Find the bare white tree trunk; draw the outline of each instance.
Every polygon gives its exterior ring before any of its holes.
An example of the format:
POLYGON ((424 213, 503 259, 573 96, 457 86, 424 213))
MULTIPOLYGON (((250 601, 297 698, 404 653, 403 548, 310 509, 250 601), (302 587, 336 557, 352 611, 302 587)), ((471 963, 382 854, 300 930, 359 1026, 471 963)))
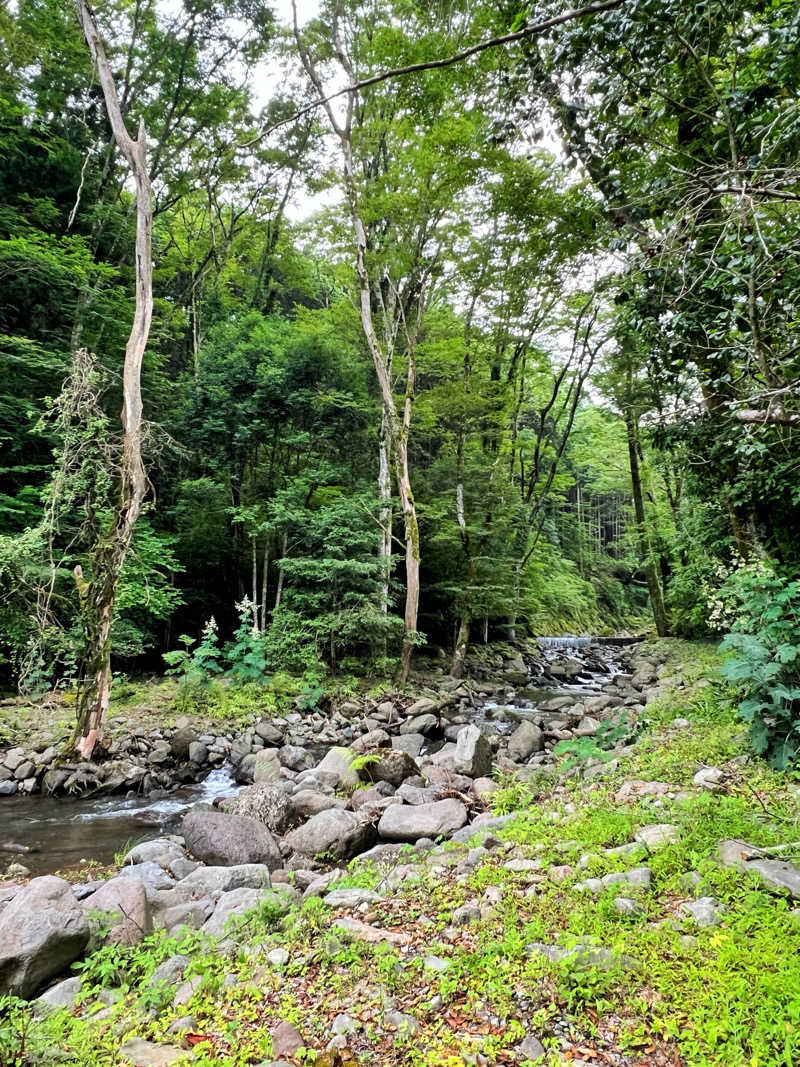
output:
POLYGON ((260 627, 261 633, 266 633, 267 600, 268 584, 269 552, 269 534, 265 533, 265 540, 262 567, 261 602, 260 607, 260 627))
POLYGON ((142 424, 141 368, 152 320, 152 194, 147 163, 147 142, 144 124, 140 122, 137 139, 131 139, 123 120, 115 83, 93 14, 85 0, 76 0, 77 14, 97 72, 115 142, 128 163, 136 189, 135 292, 135 313, 124 356, 122 421, 123 437, 119 499, 111 530, 100 541, 93 552, 93 573, 86 583, 76 568, 76 578, 81 595, 85 639, 84 676, 78 708, 77 748, 82 758, 89 758, 101 734, 110 699, 110 633, 119 578, 147 490, 147 479, 141 452, 142 424))
POLYGON ((392 523, 390 453, 390 438, 385 409, 382 414, 379 448, 379 462, 378 485, 380 506, 379 517, 380 529, 379 555, 382 576, 381 597, 381 609, 384 614, 388 613, 392 554, 392 523))
MULTIPOLYGON (((281 602, 283 585, 284 585, 284 574, 283 567, 279 565, 279 572, 274 605, 274 612, 277 612, 281 602)), ((285 558, 287 550, 288 539, 288 535, 285 530, 282 535, 281 548, 281 559, 285 558)))

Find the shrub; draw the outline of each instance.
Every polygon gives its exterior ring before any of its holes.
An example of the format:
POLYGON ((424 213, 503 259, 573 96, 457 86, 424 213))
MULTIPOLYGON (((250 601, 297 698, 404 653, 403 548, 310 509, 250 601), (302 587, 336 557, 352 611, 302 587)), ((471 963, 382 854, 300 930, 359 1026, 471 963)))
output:
POLYGON ((763 563, 741 565, 723 584, 711 616, 722 625, 727 624, 731 632, 723 639, 722 648, 728 654, 722 673, 734 686, 739 697, 739 714, 749 725, 751 741, 756 752, 765 756, 772 766, 782 770, 795 762, 800 752, 800 582, 763 563))

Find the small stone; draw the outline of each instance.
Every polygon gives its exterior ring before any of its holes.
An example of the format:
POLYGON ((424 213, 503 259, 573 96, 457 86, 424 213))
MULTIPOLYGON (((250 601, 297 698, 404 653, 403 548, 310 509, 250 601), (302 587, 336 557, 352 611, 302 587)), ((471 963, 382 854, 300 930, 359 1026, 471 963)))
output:
POLYGON ((333 1020, 331 1026, 332 1032, 337 1035, 350 1034, 354 1033, 362 1028, 362 1024, 351 1016, 345 1013, 339 1013, 333 1020))
POLYGON ((425 967, 438 973, 442 973, 446 971, 450 968, 450 962, 446 959, 433 955, 424 956, 423 962, 425 967))
POLYGON ((643 827, 636 832, 634 836, 635 841, 646 846, 648 850, 654 851, 677 841, 679 834, 678 826, 672 824, 656 824, 643 827))
POLYGON ((546 1050, 539 1039, 532 1035, 528 1035, 520 1044, 517 1049, 524 1060, 530 1060, 535 1061, 542 1058, 546 1054, 546 1050))
POLYGON ((363 888, 349 888, 330 891, 323 898, 323 902, 330 908, 356 908, 363 904, 368 904, 380 901, 384 898, 376 892, 363 888))
POLYGON ((188 1054, 183 1050, 173 1046, 161 1045, 138 1038, 130 1038, 119 1049, 120 1056, 129 1061, 136 1067, 166 1067, 188 1054))
POLYGON ((479 921, 481 917, 480 909, 476 905, 470 904, 465 904, 455 909, 452 914, 451 921, 453 926, 462 926, 474 922, 479 921))
POLYGON ((288 1021, 282 1021, 271 1031, 272 1049, 272 1055, 277 1059, 293 1056, 304 1045, 304 1041, 298 1030, 288 1021))
POLYGON ((621 915, 633 917, 639 917, 642 913, 642 909, 635 901, 625 897, 616 897, 613 902, 615 910, 621 915))
POLYGON ((693 780, 693 784, 699 788, 709 792, 716 793, 722 791, 725 774, 720 768, 714 767, 708 767, 702 769, 695 774, 693 780))
POLYGON ((267 953, 267 959, 273 966, 281 968, 286 966, 290 960, 290 954, 286 949, 280 948, 276 948, 267 953))
POLYGON ((692 902, 686 902, 680 905, 681 910, 689 916, 695 925, 701 928, 706 928, 718 925, 722 920, 720 910, 714 898, 704 897, 692 902))
POLYGON ((386 1011, 382 1017, 382 1027, 392 1031, 402 1038, 408 1038, 415 1035, 419 1031, 420 1027, 416 1019, 411 1015, 398 1011, 386 1011))

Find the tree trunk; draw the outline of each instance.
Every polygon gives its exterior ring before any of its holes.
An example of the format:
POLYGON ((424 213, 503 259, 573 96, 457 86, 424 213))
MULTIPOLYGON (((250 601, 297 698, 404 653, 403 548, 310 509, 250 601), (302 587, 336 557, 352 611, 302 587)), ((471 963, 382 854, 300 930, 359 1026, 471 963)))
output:
POLYGON ((258 572, 257 549, 256 537, 254 533, 251 536, 251 558, 252 604, 251 609, 253 620, 253 631, 257 634, 259 630, 258 613, 258 572))
POLYGON ((470 637, 471 615, 468 608, 462 609, 458 634, 456 638, 454 651, 450 673, 454 678, 461 678, 463 675, 464 668, 470 637))
MULTIPOLYGON (((284 581, 284 574, 283 567, 279 565, 279 570, 273 614, 277 611, 280 605, 282 596, 282 592, 284 581)), ((285 558, 287 550, 288 535, 285 530, 282 535, 281 550, 281 559, 285 558)))
POLYGON ((260 620, 260 629, 262 634, 266 632, 267 610, 268 573, 269 561, 269 533, 265 534, 265 540, 263 556, 263 565, 261 591, 260 620))
POLYGON ((390 457, 390 436, 385 410, 382 415, 379 445, 379 465, 378 484, 380 505, 379 520, 381 531, 379 546, 379 556, 382 574, 381 595, 381 609, 384 614, 388 613, 390 587, 392 552, 392 523, 390 457))
MULTIPOLYGON (((396 406, 388 362, 376 332, 372 312, 372 298, 367 259, 367 234, 360 207, 353 160, 352 128, 355 99, 353 94, 348 94, 345 119, 339 119, 327 100, 323 104, 331 126, 339 141, 342 155, 344 187, 351 217, 356 247, 356 269, 360 292, 359 308, 362 327, 378 382, 403 516, 406 547, 406 596, 404 614, 404 634, 398 680, 402 684, 408 679, 414 647, 417 641, 420 561, 419 529, 415 502, 410 480, 407 447, 415 385, 415 342, 424 301, 422 290, 418 298, 416 326, 407 331, 407 382, 402 419, 396 406)), ((318 70, 301 37, 297 21, 296 0, 292 0, 294 33, 302 63, 321 99, 325 96, 318 70)), ((351 74, 337 35, 334 30, 334 51, 347 73, 351 74)))
POLYGON ((638 543, 641 557, 645 572, 656 631, 659 636, 666 636, 669 632, 665 607, 656 564, 653 558, 647 529, 638 450, 638 435, 636 418, 628 403, 626 404, 625 417, 634 508, 638 543))
POLYGON ((85 642, 83 675, 78 705, 77 748, 82 758, 89 759, 100 736, 109 705, 111 681, 110 658, 110 633, 119 578, 147 490, 147 479, 141 453, 142 421, 141 366, 148 339, 152 315, 152 195, 146 158, 147 144, 144 124, 140 122, 137 139, 130 138, 124 123, 113 77, 92 12, 84 0, 77 0, 77 14, 98 75, 115 141, 130 167, 136 190, 136 230, 135 253, 136 285, 134 318, 126 348, 123 369, 123 403, 121 415, 123 434, 119 498, 111 528, 94 549, 91 579, 82 584, 82 575, 76 572, 81 598, 85 642))

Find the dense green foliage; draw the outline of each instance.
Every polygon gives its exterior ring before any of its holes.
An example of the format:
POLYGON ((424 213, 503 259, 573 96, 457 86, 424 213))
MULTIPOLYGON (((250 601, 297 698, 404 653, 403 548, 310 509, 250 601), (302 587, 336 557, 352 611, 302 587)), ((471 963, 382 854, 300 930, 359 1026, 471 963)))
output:
MULTIPOLYGON (((409 469, 419 521, 421 598, 416 640, 445 647, 511 631, 607 630, 646 625, 649 594, 659 627, 697 636, 707 632, 721 566, 757 556, 776 572, 760 589, 790 610, 786 583, 799 564, 797 298, 800 288, 797 95, 800 82, 791 3, 623 3, 446 68, 385 80, 358 93, 352 119, 353 180, 365 232, 370 309, 388 359, 399 409, 407 402, 409 469)), ((323 111, 294 112, 318 95, 299 65, 296 44, 260 3, 167 6, 116 0, 100 16, 128 123, 146 122, 154 193, 155 307, 143 378, 149 496, 117 598, 112 647, 117 667, 197 666, 203 642, 181 659, 179 634, 198 642, 210 618, 218 628, 219 666, 247 682, 279 669, 392 668, 401 642, 404 527, 397 500, 382 498, 378 477, 383 409, 357 307, 352 231, 323 111), (288 80, 263 100, 264 65, 284 65, 288 80), (378 549, 388 507, 394 546, 389 573, 378 549), (310 214, 308 197, 320 193, 329 205, 310 214)), ((34 691, 79 669, 81 595, 72 577, 112 521, 118 461, 119 372, 132 306, 133 204, 73 12, 49 0, 24 0, 0 13, 0 442, 0 655, 6 682, 34 691)), ((464 44, 561 10, 561 6, 423 4, 328 2, 300 34, 319 71, 357 77, 450 54, 464 44)), ((788 653, 797 631, 758 637, 756 621, 731 642, 761 680, 751 682, 743 712, 769 728, 757 743, 776 758, 792 759, 796 701, 788 653)))

